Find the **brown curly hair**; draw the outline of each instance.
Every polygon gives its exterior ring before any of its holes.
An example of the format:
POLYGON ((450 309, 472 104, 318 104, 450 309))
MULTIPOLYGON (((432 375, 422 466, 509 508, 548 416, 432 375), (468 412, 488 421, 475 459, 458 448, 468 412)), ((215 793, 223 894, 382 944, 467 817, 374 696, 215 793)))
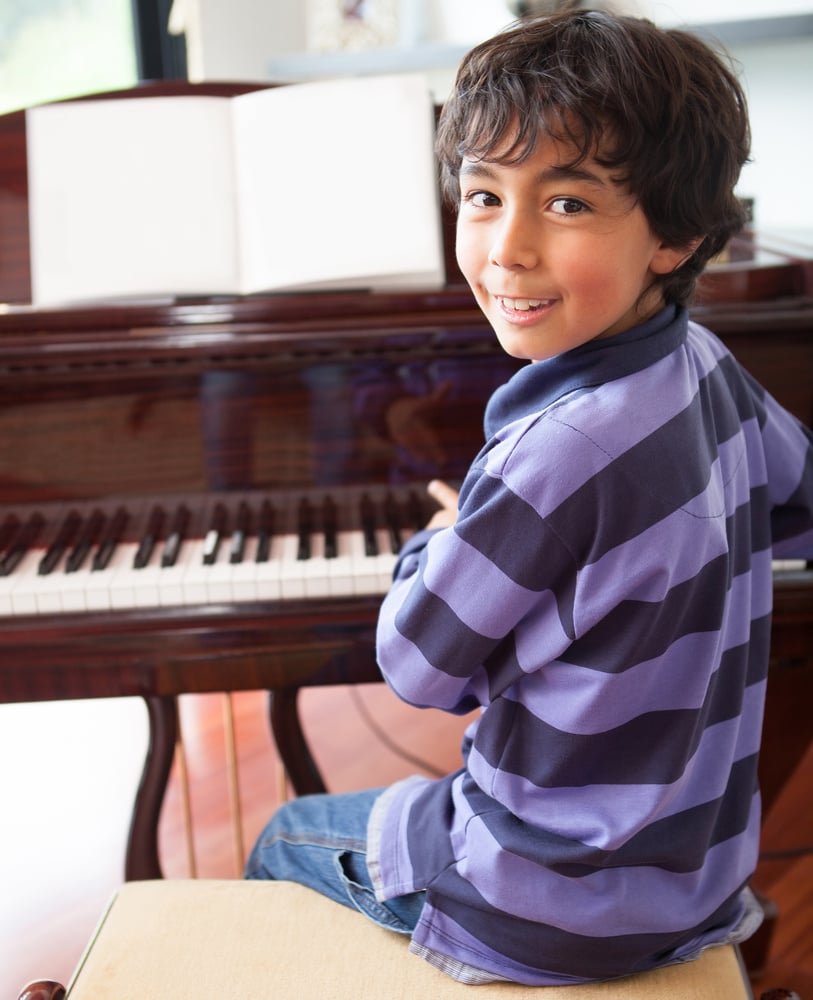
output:
POLYGON ((453 92, 441 111, 437 139, 443 194, 454 206, 459 202, 459 170, 463 157, 490 159, 511 134, 514 140, 500 152, 501 163, 519 162, 532 154, 541 134, 573 142, 577 150, 576 164, 588 157, 616 171, 614 177, 636 197, 654 233, 671 248, 689 248, 699 237, 703 240, 680 268, 657 279, 666 303, 687 304, 703 269, 745 222, 744 209, 733 192, 742 167, 749 157, 750 135, 745 95, 726 58, 690 32, 661 29, 648 20, 592 10, 572 10, 519 22, 472 49, 460 64, 453 92))

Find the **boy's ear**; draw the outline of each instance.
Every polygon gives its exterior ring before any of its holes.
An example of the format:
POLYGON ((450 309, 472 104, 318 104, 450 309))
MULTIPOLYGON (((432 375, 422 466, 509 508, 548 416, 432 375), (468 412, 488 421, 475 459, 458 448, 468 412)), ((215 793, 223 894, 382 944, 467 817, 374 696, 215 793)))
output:
POLYGON ((704 237, 698 237, 681 247, 677 248, 662 243, 656 250, 650 265, 653 272, 659 274, 667 274, 676 271, 688 261, 703 241, 704 237))

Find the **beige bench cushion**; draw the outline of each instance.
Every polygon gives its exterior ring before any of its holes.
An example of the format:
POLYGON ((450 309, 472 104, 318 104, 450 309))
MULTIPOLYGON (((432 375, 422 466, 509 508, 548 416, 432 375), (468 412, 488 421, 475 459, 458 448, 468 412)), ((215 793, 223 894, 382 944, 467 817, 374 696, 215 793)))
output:
POLYGON ((381 929, 364 916, 293 883, 203 880, 128 883, 118 892, 104 916, 68 989, 69 1000, 244 1000, 249 997, 277 1000, 480 1000, 583 1000, 746 1000, 750 995, 744 984, 735 951, 729 947, 709 950, 697 961, 607 983, 570 987, 534 988, 515 985, 469 986, 457 983, 408 951, 406 937, 381 929))

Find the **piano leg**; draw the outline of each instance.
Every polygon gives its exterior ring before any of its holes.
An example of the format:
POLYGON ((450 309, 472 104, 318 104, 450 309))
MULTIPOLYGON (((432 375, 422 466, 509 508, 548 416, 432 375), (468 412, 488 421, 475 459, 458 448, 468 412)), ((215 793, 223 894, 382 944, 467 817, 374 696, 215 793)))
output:
POLYGON ((147 708, 149 720, 149 741, 146 759, 135 801, 130 827, 125 862, 125 880, 130 881, 149 879, 159 879, 163 877, 158 854, 158 823, 173 761, 178 731, 177 702, 175 696, 146 696, 144 700, 147 708))
POLYGON ((376 660, 374 630, 366 629, 360 632, 354 630, 348 634, 346 643, 314 671, 303 675, 299 681, 269 690, 269 718, 278 753, 295 793, 299 795, 324 793, 327 789, 319 769, 314 760, 301 725, 297 700, 301 687, 314 687, 383 682, 376 660))
POLYGON ((283 687, 269 691, 269 718, 277 749, 289 779, 297 795, 324 793, 326 788, 320 772, 313 758, 301 726, 297 703, 300 687, 283 687))

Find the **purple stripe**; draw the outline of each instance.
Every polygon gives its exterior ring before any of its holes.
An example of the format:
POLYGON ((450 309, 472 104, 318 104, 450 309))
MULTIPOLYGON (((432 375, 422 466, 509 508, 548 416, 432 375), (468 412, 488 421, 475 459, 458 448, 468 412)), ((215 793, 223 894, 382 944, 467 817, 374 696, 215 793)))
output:
POLYGON ((568 932, 606 937, 610 928, 613 935, 678 932, 697 925, 703 916, 711 913, 749 878, 756 862, 759 837, 759 801, 755 796, 748 829, 742 834, 710 848, 703 872, 675 873, 649 866, 604 869, 576 879, 563 876, 523 858, 504 853, 480 817, 461 817, 467 824, 468 855, 458 865, 461 876, 472 884, 489 904, 526 920, 541 920, 568 932), (504 889, 508 884, 513 888, 507 899, 504 889), (619 907, 619 898, 625 901, 625 907, 619 907))
MULTIPOLYGON (((533 684, 523 684, 517 698, 539 719, 566 732, 587 734, 605 731, 648 711, 696 708, 702 706, 709 680, 708 668, 718 663, 725 652, 747 642, 752 630, 752 615, 757 619, 769 613, 772 599, 770 586, 760 587, 759 600, 752 590, 753 581, 748 577, 739 577, 732 581, 726 617, 721 632, 697 632, 679 638, 659 657, 641 662, 618 672, 600 671, 575 664, 548 662, 535 678, 533 684), (702 664, 708 665, 707 669, 697 669, 702 664)), ((537 638, 531 623, 527 632, 518 629, 516 649, 520 666, 527 674, 542 666, 537 638)), ((755 556, 755 562, 770 566, 770 552, 755 556)), ((612 650, 607 650, 607 661, 612 662, 612 650)))
POLYGON ((542 594, 527 589, 514 582, 483 554, 451 531, 438 533, 431 541, 429 558, 425 567, 423 581, 428 590, 440 597, 466 626, 481 635, 497 639, 502 638, 533 607, 541 602, 546 625, 561 633, 555 599, 550 592, 542 594))
MULTIPOLYGON (((527 965, 514 961, 503 953, 492 949, 480 939, 469 933, 452 917, 428 903, 424 908, 419 922, 412 937, 409 950, 442 969, 446 966, 455 960, 465 963, 479 970, 486 970, 505 979, 511 977, 514 982, 536 985, 570 985, 584 983, 585 979, 545 971, 540 977, 540 972, 527 965), (432 947, 445 949, 439 955, 432 947)), ((489 996, 496 995, 490 990, 486 990, 489 996)), ((544 928, 540 928, 540 934, 544 933, 544 928)), ((472 1000, 479 997, 479 992, 472 1000)))
POLYGON ((787 420, 783 420, 777 415, 778 405, 771 397, 767 397, 765 403, 768 414, 768 420, 763 429, 764 449, 771 467, 771 498, 778 503, 785 503, 799 485, 806 462, 809 458, 810 444, 800 427, 795 425, 789 426, 787 420), (771 455, 782 455, 781 465, 770 460, 771 455))
POLYGON ((765 686, 765 682, 749 687, 745 693, 742 718, 719 723, 705 731, 681 778, 671 784, 588 785, 577 787, 539 787, 525 777, 493 768, 478 750, 476 737, 468 758, 468 769, 477 785, 520 819, 532 825, 541 825, 557 835, 606 850, 613 850, 651 822, 713 800, 723 793, 728 776, 728 767, 721 767, 721 761, 737 761, 758 752, 764 705, 765 686))
POLYGON ((477 734, 477 748, 492 766, 506 772, 523 775, 540 788, 581 786, 587 784, 627 785, 632 784, 670 785, 679 779, 687 762, 696 751, 706 729, 718 723, 738 718, 742 709, 745 687, 764 680, 766 670, 762 655, 752 664, 748 648, 738 647, 725 656, 702 707, 643 713, 613 728, 590 734, 573 734, 538 719, 521 703, 502 698, 495 700, 481 718, 477 734))
POLYGON ((414 643, 399 632, 392 617, 400 611, 398 599, 385 599, 380 612, 377 633, 377 658, 383 674, 389 685, 405 701, 414 705, 435 707, 454 711, 463 695, 474 690, 481 704, 488 700, 488 685, 484 674, 477 680, 467 676, 457 677, 433 666, 414 643))
POLYGON ((727 441, 719 445, 716 457, 709 468, 709 483, 705 490, 697 496, 686 501, 681 508, 688 514, 699 519, 728 517, 739 507, 749 503, 752 488, 755 484, 748 468, 745 442, 742 433, 738 434, 727 441))
MULTIPOLYGON (((536 507, 542 516, 549 514, 568 496, 622 454, 654 434, 660 433, 664 425, 690 407, 696 398, 697 380, 705 377, 717 362, 713 356, 707 356, 699 366, 683 352, 676 352, 651 367, 646 382, 640 382, 635 374, 602 386, 601 393, 586 393, 581 398, 565 397, 561 404, 552 406, 539 420, 544 420, 545 453, 552 466, 556 467, 555 491, 548 481, 544 507, 536 507), (634 386, 634 420, 630 420, 631 390, 634 386), (557 422, 561 407, 567 413, 567 423, 557 422), (584 448, 585 439, 591 440, 596 447, 590 449, 584 448), (690 364, 695 372, 686 371, 690 364)), ((487 468, 496 474, 510 475, 512 489, 534 506, 538 505, 539 471, 527 464, 521 471, 522 477, 504 467, 519 438, 529 432, 536 434, 534 417, 510 425, 504 442, 489 454, 487 468)))
POLYGON ((500 477, 510 475, 512 490, 535 507, 542 516, 549 514, 586 481, 602 471, 618 456, 660 429, 670 418, 680 413, 691 403, 693 386, 687 390, 685 377, 674 375, 674 362, 669 356, 649 370, 653 377, 643 384, 633 375, 602 386, 600 393, 586 392, 580 398, 569 395, 543 412, 512 423, 500 434, 501 440, 487 455, 486 468, 490 474, 500 477), (519 470, 507 467, 518 442, 528 434, 542 435, 547 464, 556 470, 555 478, 546 477, 546 490, 543 506, 539 506, 539 475, 536 466, 526 464, 519 470), (630 393, 634 386, 636 422, 629 421, 630 393), (558 415, 562 409, 567 415, 566 423, 559 422, 558 415), (652 396, 651 401, 641 400, 642 390, 652 396), (584 448, 586 438, 593 441, 595 448, 584 448), (580 424, 591 429, 589 436, 580 424), (617 419, 620 412, 626 419, 617 419))
MULTIPOLYGON (((589 479, 609 465, 613 459, 596 448, 585 449, 581 434, 544 414, 513 423, 507 428, 505 438, 487 454, 485 466, 486 472, 495 478, 502 479, 515 449, 522 438, 529 433, 541 439, 548 467, 556 470, 555 477, 545 477, 545 495, 540 498, 539 468, 532 463, 524 463, 519 467, 510 469, 510 488, 520 497, 532 506, 540 516, 545 517, 560 506, 567 497, 589 479)), ((522 443, 522 448, 535 446, 522 443)))
MULTIPOLYGON (((717 663, 720 653, 718 635, 706 632, 693 634, 677 640, 664 655, 656 660, 643 662, 618 673, 605 673, 566 663, 553 663, 546 666, 532 684, 520 683, 519 689, 515 688, 516 697, 537 719, 566 732, 586 735, 604 732, 623 724, 646 712, 701 708, 707 693, 710 679, 707 669, 698 669, 696 665, 717 663)), ((520 662, 523 658, 521 644, 518 648, 520 662)))
POLYGON ((675 552, 675 538, 684 538, 686 515, 683 511, 676 511, 629 540, 610 550, 596 561, 583 567, 579 572, 577 593, 576 620, 578 631, 583 634, 592 623, 579 615, 579 609, 585 605, 578 598, 583 594, 590 594, 590 608, 596 607, 595 618, 600 617, 605 609, 614 607, 620 598, 644 601, 661 601, 672 587, 692 578, 712 559, 727 552, 727 541, 724 524, 714 533, 701 529, 697 531, 696 544, 680 546, 675 552))
POLYGON ((748 476, 752 489, 766 485, 768 481, 768 475, 765 463, 764 444, 760 423, 757 415, 742 419, 741 430, 745 443, 748 460, 748 476))
POLYGON ((746 937, 758 926, 758 917, 750 918, 746 902, 738 890, 701 922, 678 933, 588 936, 569 933, 542 923, 521 921, 488 907, 481 898, 470 890, 463 899, 430 896, 409 949, 439 967, 449 969, 447 955, 521 983, 544 986, 575 982, 570 973, 576 968, 582 981, 611 979, 629 974, 630 969, 646 970, 656 965, 691 957, 702 947, 725 941, 731 933, 739 933, 741 922, 748 922, 741 937, 746 937), (459 932, 462 922, 473 929, 471 933, 459 932), (493 943, 494 949, 481 943, 482 938, 493 943))
MULTIPOLYGON (((589 393, 579 401, 567 396, 564 405, 568 423, 558 421, 559 407, 555 406, 545 413, 516 422, 507 428, 504 439, 488 453, 485 469, 492 475, 507 478, 513 491, 536 509, 541 516, 548 516, 587 481, 599 474, 613 462, 619 454, 625 452, 651 433, 656 433, 665 420, 664 409, 641 407, 642 415, 651 417, 652 426, 635 426, 635 433, 630 435, 631 423, 625 419, 618 419, 618 410, 628 413, 629 403, 625 380, 603 387, 601 393, 589 393), (532 463, 523 463, 518 469, 510 464, 511 456, 519 441, 528 434, 544 439, 544 452, 549 468, 556 468, 555 477, 545 477, 545 495, 540 497, 539 469, 532 463), (595 432, 591 431, 594 448, 585 447, 586 434, 579 426, 582 409, 587 427, 595 428, 596 407, 603 415, 605 433, 618 428, 618 440, 595 441, 595 432)), ((680 401, 684 407, 689 401, 680 401)))
POLYGON ((730 353, 720 340, 705 327, 693 320, 689 320, 687 328, 687 335, 686 342, 699 377, 703 377, 723 358, 730 353))

